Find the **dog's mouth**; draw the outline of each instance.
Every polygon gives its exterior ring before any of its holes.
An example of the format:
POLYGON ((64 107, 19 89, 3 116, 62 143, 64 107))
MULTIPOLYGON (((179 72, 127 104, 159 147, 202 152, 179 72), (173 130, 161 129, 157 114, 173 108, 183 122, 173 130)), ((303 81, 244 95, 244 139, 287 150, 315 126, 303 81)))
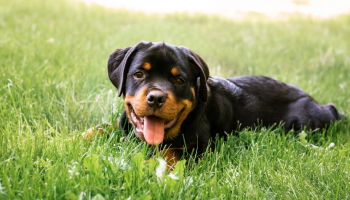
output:
POLYGON ((165 133, 165 131, 173 127, 177 122, 182 112, 182 111, 179 112, 176 117, 171 120, 167 121, 166 121, 160 117, 153 115, 152 115, 141 117, 137 115, 131 105, 129 107, 130 110, 131 120, 135 128, 135 133, 140 139, 145 140, 150 144, 153 145, 159 144, 163 141, 165 133))

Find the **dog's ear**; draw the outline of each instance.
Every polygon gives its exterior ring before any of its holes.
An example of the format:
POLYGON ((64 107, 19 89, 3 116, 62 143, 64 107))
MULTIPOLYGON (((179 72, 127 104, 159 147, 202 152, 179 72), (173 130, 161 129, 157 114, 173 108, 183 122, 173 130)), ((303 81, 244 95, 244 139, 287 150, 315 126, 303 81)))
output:
POLYGON ((147 47, 145 46, 150 46, 153 44, 150 42, 146 42, 142 41, 135 45, 135 46, 123 48, 124 49, 118 49, 111 53, 108 60, 108 74, 109 78, 113 85, 117 88, 118 92, 118 96, 121 96, 124 92, 125 94, 125 84, 126 78, 132 58, 135 54, 138 51, 142 48, 147 47))
POLYGON ((198 68, 200 81, 199 88, 199 98, 204 102, 208 101, 207 100, 207 80, 209 76, 209 69, 207 65, 199 55, 188 49, 188 51, 187 55, 191 63, 197 67, 198 68))

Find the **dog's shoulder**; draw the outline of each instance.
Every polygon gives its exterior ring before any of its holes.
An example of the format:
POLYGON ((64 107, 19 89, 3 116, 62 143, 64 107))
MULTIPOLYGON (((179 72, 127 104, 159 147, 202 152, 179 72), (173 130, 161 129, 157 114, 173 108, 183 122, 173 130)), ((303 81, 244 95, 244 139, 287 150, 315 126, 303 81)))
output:
POLYGON ((275 79, 269 77, 263 76, 255 76, 252 75, 248 76, 240 76, 226 79, 227 80, 243 90, 247 95, 252 95, 264 99, 266 98, 281 101, 285 101, 290 102, 295 101, 301 98, 308 97, 312 98, 306 93, 302 90, 293 85, 284 83, 275 79))

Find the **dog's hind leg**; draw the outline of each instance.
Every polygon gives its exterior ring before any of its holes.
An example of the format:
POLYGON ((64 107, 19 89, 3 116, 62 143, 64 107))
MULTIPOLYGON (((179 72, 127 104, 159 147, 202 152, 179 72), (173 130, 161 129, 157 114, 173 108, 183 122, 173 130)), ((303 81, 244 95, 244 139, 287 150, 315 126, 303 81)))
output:
POLYGON ((328 103, 330 104, 328 104, 324 106, 323 107, 327 110, 329 111, 328 115, 331 121, 334 122, 334 121, 339 120, 343 117, 334 104, 328 103))
POLYGON ((306 97, 298 100, 290 104, 288 109, 289 109, 288 113, 283 120, 287 123, 285 125, 286 129, 293 129, 297 131, 302 130, 305 128, 309 130, 310 129, 314 130, 318 128, 318 129, 322 130, 330 125, 330 123, 334 122, 340 119, 341 117, 336 107, 332 104, 325 105, 321 105, 314 100, 310 97, 306 97))

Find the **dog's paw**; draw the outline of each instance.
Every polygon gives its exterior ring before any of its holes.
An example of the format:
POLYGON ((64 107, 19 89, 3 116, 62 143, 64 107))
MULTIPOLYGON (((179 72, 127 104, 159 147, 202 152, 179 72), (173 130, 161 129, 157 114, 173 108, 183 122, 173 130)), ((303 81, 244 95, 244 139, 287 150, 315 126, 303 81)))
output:
POLYGON ((82 133, 82 135, 83 139, 88 141, 91 142, 93 137, 97 134, 99 136, 103 136, 105 134, 103 129, 98 125, 98 126, 91 128, 82 133))
POLYGON ((116 122, 113 126, 110 124, 100 124, 94 127, 89 129, 82 133, 82 138, 87 141, 91 142, 94 137, 97 136, 107 136, 108 138, 108 133, 112 131, 112 129, 118 129, 119 127, 119 120, 116 120, 116 122))

